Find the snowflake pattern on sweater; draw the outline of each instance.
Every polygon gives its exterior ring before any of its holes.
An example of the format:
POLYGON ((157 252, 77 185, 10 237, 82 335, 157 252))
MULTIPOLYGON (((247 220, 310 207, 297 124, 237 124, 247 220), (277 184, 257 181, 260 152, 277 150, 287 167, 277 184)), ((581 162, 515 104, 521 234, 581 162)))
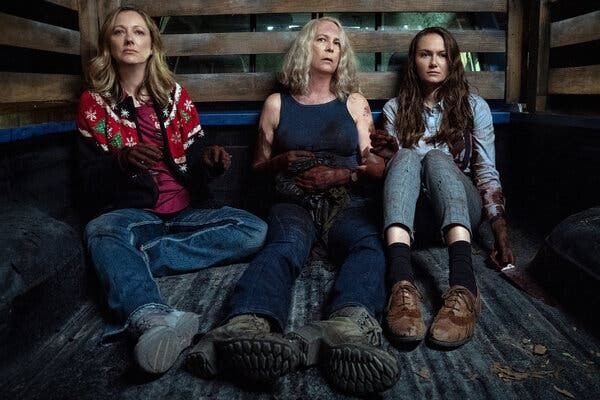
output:
MULTIPOLYGON (((133 148, 140 140, 135 119, 135 110, 128 108, 126 100, 117 104, 99 93, 86 91, 80 96, 79 110, 77 116, 77 126, 80 133, 85 137, 93 139, 98 146, 105 152, 115 153, 125 146, 133 148)), ((198 137, 204 136, 197 111, 186 90, 177 83, 171 94, 168 106, 162 109, 162 121, 164 126, 170 153, 179 170, 183 172, 187 171, 187 163, 185 151, 198 137)))

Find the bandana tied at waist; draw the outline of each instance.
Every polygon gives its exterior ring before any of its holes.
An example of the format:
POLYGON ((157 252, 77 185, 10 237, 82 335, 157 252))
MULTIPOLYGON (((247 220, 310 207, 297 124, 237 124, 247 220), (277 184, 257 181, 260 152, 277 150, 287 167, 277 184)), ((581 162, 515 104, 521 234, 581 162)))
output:
POLYGON ((275 178, 276 193, 279 201, 293 203, 301 206, 307 210, 316 226, 319 237, 323 244, 327 244, 328 232, 340 211, 342 211, 350 201, 350 197, 347 188, 343 186, 336 186, 320 192, 308 192, 297 186, 294 179, 298 175, 316 166, 321 165, 332 167, 336 167, 333 155, 316 155, 314 158, 293 163, 286 172, 279 173, 275 178))

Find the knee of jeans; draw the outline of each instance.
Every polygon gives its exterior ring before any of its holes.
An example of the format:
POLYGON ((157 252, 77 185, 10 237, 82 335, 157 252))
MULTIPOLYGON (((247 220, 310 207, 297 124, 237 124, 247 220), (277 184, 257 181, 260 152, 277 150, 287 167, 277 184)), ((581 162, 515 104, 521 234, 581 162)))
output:
POLYGON ((262 219, 257 218, 251 222, 247 224, 246 234, 242 241, 243 246, 249 249, 257 250, 261 248, 264 244, 266 239, 268 227, 266 223, 262 219))
POLYGON ((450 164, 454 162, 449 155, 438 149, 432 149, 424 156, 423 161, 423 166, 425 170, 432 168, 438 168, 444 164, 450 164))
POLYGON ((384 259, 384 255, 382 243, 380 238, 378 234, 367 234, 363 236, 357 236, 351 248, 354 250, 365 250, 373 252, 373 256, 381 256, 382 259, 384 259))
POLYGON ((87 224, 85 228, 84 235, 85 241, 89 243, 89 241, 98 236, 114 235, 118 235, 122 233, 123 229, 122 224, 119 223, 118 218, 104 214, 92 220, 87 224))
POLYGON ((399 165, 420 165, 420 157, 414 149, 400 148, 394 157, 388 165, 388 169, 396 167, 399 165))
POLYGON ((267 237, 268 243, 290 243, 293 249, 296 249, 303 254, 305 247, 312 245, 316 232, 314 224, 307 210, 302 207, 295 204, 285 203, 279 203, 272 207, 269 217, 269 225, 267 237))

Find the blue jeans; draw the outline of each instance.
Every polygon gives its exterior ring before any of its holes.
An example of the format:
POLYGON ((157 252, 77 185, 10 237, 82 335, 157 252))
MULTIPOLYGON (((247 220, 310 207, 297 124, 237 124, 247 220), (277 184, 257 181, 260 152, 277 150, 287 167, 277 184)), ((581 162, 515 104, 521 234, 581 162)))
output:
POLYGON ((420 226, 415 220, 415 214, 423 219, 429 219, 426 213, 433 213, 435 224, 441 229, 442 241, 447 229, 454 225, 460 225, 466 228, 473 235, 481 219, 482 204, 481 197, 469 177, 459 169, 450 156, 439 150, 431 150, 421 159, 414 150, 406 149, 400 149, 393 159, 389 162, 384 188, 384 229, 396 223, 406 228, 414 240, 415 225, 420 226), (427 199, 428 207, 417 207, 417 200, 427 199))
MULTIPOLYGON (((280 330, 284 330, 288 315, 294 282, 308 259, 311 248, 316 238, 316 229, 308 212, 297 204, 281 203, 273 206, 270 212, 267 243, 250 264, 238 282, 230 302, 230 311, 227 319, 236 315, 252 313, 268 317, 277 324, 280 330)), ((377 216, 379 208, 370 203, 364 205, 350 206, 338 215, 328 234, 328 249, 331 260, 339 265, 339 271, 324 311, 326 316, 344 307, 351 306, 363 306, 373 315, 379 317, 383 310, 386 296, 384 283, 385 259, 381 240, 379 219, 377 216)))
POLYGON ((266 236, 267 226, 262 220, 245 211, 228 207, 216 209, 200 209, 188 208, 172 216, 166 217, 141 209, 120 209, 106 213, 89 222, 85 231, 85 240, 98 276, 106 292, 109 308, 121 325, 137 308, 148 305, 166 305, 162 300, 155 277, 189 272, 200 269, 235 262, 258 251, 263 244, 266 236))

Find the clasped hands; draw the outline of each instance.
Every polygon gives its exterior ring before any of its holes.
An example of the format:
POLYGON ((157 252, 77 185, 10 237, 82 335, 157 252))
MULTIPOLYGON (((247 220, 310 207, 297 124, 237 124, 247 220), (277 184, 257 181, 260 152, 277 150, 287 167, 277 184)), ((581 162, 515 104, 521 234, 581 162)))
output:
MULTIPOLYGON (((163 160, 164 155, 161 148, 154 145, 143 143, 139 143, 131 147, 124 147, 118 155, 121 166, 125 168, 136 168, 145 171, 152 169, 159 161, 163 160)), ((211 175, 218 175, 228 170, 231 164, 231 156, 222 146, 209 146, 204 148, 201 157, 201 162, 209 171, 211 175)))
MULTIPOLYGON (((324 165, 317 165, 297 175, 294 179, 298 187, 309 192, 315 192, 327 190, 332 187, 344 185, 350 182, 352 171, 347 168, 341 168, 324 165)), ((280 154, 272 159, 275 169, 279 171, 287 171, 296 162, 306 161, 315 157, 312 152, 303 150, 293 150, 280 154)), ((376 179, 382 177, 385 165, 382 159, 367 151, 363 154, 362 163, 355 170, 359 176, 368 176, 376 179)))

